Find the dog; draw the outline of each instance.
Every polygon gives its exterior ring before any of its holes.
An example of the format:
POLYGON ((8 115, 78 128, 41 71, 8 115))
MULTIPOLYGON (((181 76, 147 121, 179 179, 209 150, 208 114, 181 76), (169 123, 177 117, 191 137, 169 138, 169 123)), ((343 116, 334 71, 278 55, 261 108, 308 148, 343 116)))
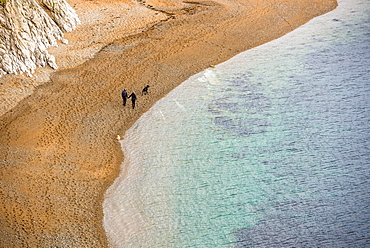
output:
POLYGON ((142 95, 144 95, 148 94, 148 88, 151 86, 148 85, 144 87, 142 91, 142 95))

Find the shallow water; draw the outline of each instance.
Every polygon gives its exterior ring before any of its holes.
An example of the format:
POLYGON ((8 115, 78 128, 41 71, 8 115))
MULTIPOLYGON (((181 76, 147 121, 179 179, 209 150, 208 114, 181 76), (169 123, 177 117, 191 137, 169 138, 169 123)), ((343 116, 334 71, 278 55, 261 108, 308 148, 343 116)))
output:
POLYGON ((339 7, 334 11, 319 17, 281 38, 245 52, 222 64, 194 76, 174 90, 139 119, 127 133, 122 143, 126 160, 122 168, 128 168, 107 191, 104 206, 104 225, 112 246, 123 247, 370 247, 370 193, 369 153, 370 127, 370 4, 364 0, 339 1, 339 7))

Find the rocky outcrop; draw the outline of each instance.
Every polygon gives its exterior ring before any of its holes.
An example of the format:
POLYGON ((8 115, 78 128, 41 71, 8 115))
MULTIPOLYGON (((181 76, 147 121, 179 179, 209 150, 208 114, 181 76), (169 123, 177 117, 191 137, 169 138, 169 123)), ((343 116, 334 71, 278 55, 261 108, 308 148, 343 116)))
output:
POLYGON ((78 16, 72 7, 64 0, 0 0, 0 77, 5 74, 11 74, 26 73, 29 75, 38 67, 42 67, 48 65, 57 70, 57 67, 54 57, 48 53, 47 48, 51 46, 56 46, 58 41, 67 42, 63 37, 63 32, 68 32, 75 29, 76 25, 80 23, 78 16))

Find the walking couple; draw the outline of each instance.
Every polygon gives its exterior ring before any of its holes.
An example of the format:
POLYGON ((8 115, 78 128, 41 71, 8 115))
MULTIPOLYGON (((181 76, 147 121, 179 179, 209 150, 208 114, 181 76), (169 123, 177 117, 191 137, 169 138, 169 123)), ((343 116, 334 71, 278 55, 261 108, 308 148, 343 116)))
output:
POLYGON ((127 98, 131 98, 132 104, 132 109, 136 108, 135 107, 135 103, 137 99, 137 97, 135 93, 133 91, 130 95, 129 97, 128 94, 125 88, 124 90, 123 90, 121 95, 122 95, 123 102, 123 106, 127 106, 126 105, 127 98))

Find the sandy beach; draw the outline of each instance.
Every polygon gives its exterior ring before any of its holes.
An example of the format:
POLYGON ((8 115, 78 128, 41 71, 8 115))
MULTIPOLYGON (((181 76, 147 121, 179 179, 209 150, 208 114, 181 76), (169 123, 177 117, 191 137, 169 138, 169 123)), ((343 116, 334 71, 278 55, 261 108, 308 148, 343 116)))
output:
POLYGON ((109 247, 102 223, 103 217, 102 205, 104 193, 118 175, 124 157, 116 135, 123 136, 126 130, 157 101, 190 76, 207 68, 225 61, 239 53, 277 38, 291 31, 315 17, 334 9, 337 5, 336 0, 270 0, 258 1, 254 0, 174 1, 151 0, 136 2, 113 0, 93 1, 69 0, 70 5, 76 9, 82 23, 75 31, 64 34, 69 43, 48 50, 56 57, 59 69, 39 68, 32 79, 21 75, 7 75, 0 79, 2 99, 0 122, 0 170, 1 176, 0 215, 0 247, 109 247), (127 106, 122 106, 121 91, 125 88, 129 93, 134 92, 138 95, 136 108, 132 109, 129 101, 127 106), (150 84, 149 95, 141 96, 141 88, 150 84))

